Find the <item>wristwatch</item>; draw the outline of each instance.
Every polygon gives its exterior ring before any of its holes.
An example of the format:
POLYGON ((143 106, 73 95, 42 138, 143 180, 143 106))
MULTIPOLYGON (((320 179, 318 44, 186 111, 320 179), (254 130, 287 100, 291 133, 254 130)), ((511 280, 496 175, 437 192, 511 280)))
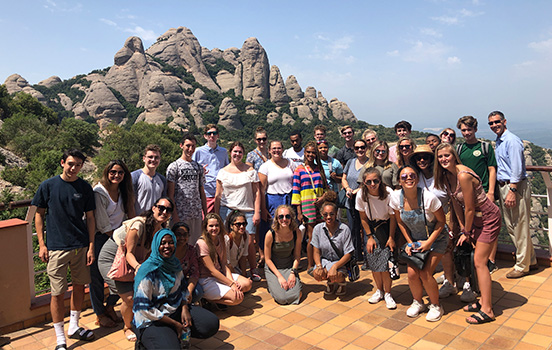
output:
POLYGON ((510 186, 509 185, 509 190, 515 193, 516 191, 517 193, 517 188, 510 186))

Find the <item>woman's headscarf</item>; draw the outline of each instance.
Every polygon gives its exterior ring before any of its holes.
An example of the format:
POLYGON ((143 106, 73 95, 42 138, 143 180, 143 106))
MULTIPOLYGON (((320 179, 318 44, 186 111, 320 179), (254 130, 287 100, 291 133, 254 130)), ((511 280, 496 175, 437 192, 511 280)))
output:
POLYGON ((151 244, 151 252, 148 258, 140 267, 135 278, 134 288, 136 289, 140 282, 151 272, 157 270, 159 271, 159 276, 167 294, 169 294, 175 283, 177 272, 183 270, 179 261, 175 256, 173 251, 172 257, 164 258, 160 255, 159 250, 163 237, 167 235, 171 236, 175 245, 175 252, 177 241, 175 234, 169 229, 163 228, 156 233, 151 244))

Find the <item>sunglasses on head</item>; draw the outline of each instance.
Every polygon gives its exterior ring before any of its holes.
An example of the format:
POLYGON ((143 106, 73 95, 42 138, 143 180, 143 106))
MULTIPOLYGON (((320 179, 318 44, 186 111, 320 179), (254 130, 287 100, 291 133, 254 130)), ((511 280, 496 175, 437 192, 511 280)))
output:
POLYGON ((496 124, 501 124, 502 122, 502 120, 497 120, 495 121, 489 121, 488 124, 490 126, 492 126, 496 124))
POLYGON ((240 227, 246 227, 247 223, 246 221, 244 222, 234 222, 233 225, 240 227))
POLYGON ((124 171, 120 170, 122 171, 113 170, 109 170, 109 175, 124 175, 124 171))
POLYGON ((400 175, 401 180, 406 181, 404 180, 410 179, 415 180, 417 177, 416 173, 411 172, 413 173, 408 173, 400 175))
POLYGON ((171 207, 169 207, 161 205, 156 205, 156 206, 161 213, 166 211, 167 213, 171 213, 173 212, 173 208, 171 207))
POLYGON ((291 215, 289 214, 280 214, 279 216, 278 214, 278 219, 281 220, 286 219, 290 220, 291 219, 291 215))
POLYGON ((211 136, 218 135, 218 131, 209 131, 205 133, 207 136, 211 136))
POLYGON ((376 185, 380 184, 380 180, 379 179, 375 179, 373 180, 365 180, 365 184, 370 186, 371 185, 376 185))

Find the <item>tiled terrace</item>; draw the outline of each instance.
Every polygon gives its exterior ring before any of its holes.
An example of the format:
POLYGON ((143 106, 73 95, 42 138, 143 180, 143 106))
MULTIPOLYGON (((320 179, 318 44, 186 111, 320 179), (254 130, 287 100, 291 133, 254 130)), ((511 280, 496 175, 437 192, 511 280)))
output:
MULTIPOLYGON (((430 323, 422 316, 413 320, 404 314, 412 299, 404 273, 393 285, 392 292, 398 305, 397 310, 387 310, 383 302, 372 306, 367 300, 374 291, 370 272, 361 272, 361 279, 350 285, 346 297, 325 299, 322 286, 305 273, 301 273, 304 284, 304 296, 302 302, 295 306, 278 306, 272 299, 267 291, 265 282, 255 283, 254 289, 240 306, 231 307, 226 311, 217 313, 221 321, 220 331, 215 337, 205 340, 192 339, 192 348, 205 349, 274 349, 278 348, 298 350, 305 349, 522 349, 550 349, 552 345, 552 268, 541 268, 528 276, 517 280, 506 279, 505 274, 510 270, 511 262, 499 261, 500 270, 493 274, 493 301, 496 318, 494 322, 482 325, 469 325, 464 320, 469 314, 462 311, 458 295, 441 300, 446 312, 440 322, 430 323)), ((94 315, 90 308, 83 312, 82 322, 88 327, 96 330, 97 339, 89 343, 68 340, 69 349, 133 349, 134 345, 123 338, 122 327, 111 329, 99 329, 94 324, 94 315)), ((55 335, 50 322, 8 334, 12 341, 2 349, 53 349, 55 345, 55 335)))

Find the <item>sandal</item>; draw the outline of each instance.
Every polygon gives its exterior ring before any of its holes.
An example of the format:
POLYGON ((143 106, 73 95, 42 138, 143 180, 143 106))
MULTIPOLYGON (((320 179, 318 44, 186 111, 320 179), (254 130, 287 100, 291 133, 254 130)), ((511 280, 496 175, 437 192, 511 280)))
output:
POLYGON ((476 312, 480 310, 481 309, 481 305, 478 300, 474 303, 470 304, 463 308, 463 311, 468 312, 476 312))
POLYGON ((470 324, 482 324, 494 321, 495 319, 490 317, 490 316, 483 312, 484 311, 479 310, 477 314, 473 314, 468 318, 466 318, 466 322, 470 324), (475 320, 475 322, 469 320, 470 318, 475 320))
POLYGON ((101 315, 96 317, 95 325, 99 325, 100 327, 111 328, 116 327, 117 325, 107 314, 107 313, 101 315))
POLYGON ((95 337, 93 331, 79 327, 76 332, 69 336, 70 339, 75 339, 83 341, 92 341, 95 337))
POLYGON ((126 325, 123 329, 124 334, 126 339, 130 342, 136 342, 137 338, 136 334, 129 328, 126 327, 126 325), (127 333, 128 332, 130 333, 127 333))

